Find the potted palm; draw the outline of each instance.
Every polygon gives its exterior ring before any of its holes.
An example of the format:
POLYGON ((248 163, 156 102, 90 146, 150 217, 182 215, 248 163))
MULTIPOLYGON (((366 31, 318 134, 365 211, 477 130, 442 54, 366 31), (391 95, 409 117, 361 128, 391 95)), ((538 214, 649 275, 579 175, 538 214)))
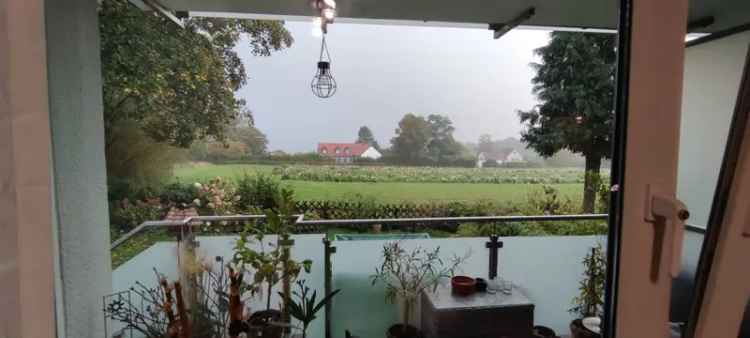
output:
POLYGON ((415 309, 418 298, 423 291, 431 289, 434 291, 437 287, 441 278, 451 277, 456 269, 466 258, 454 256, 448 261, 444 261, 440 256, 440 246, 433 250, 428 250, 418 247, 410 251, 405 250, 398 242, 389 242, 383 246, 383 262, 372 277, 372 284, 382 283, 385 287, 386 301, 393 303, 399 298, 403 303, 401 318, 402 322, 394 325, 389 328, 386 335, 389 338, 409 338, 420 337, 420 332, 415 326, 411 325, 411 315, 415 309))
POLYGON ((290 282, 295 280, 303 269, 309 273, 312 264, 312 260, 296 261, 290 258, 290 249, 294 242, 291 238, 292 229, 294 225, 291 221, 294 205, 291 190, 281 189, 276 197, 277 208, 266 210, 266 223, 252 223, 247 225, 236 242, 234 250, 234 261, 238 266, 246 268, 254 272, 250 290, 253 295, 265 292, 266 300, 266 309, 252 314, 249 320, 251 326, 262 327, 263 337, 279 337, 282 333, 282 329, 288 325, 288 318, 285 314, 287 309, 271 309, 271 302, 273 288, 280 282, 284 283, 284 289, 282 294, 283 304, 288 304, 290 292, 289 287, 290 282), (266 241, 266 234, 278 234, 276 243, 266 241), (249 244, 257 244, 258 248, 249 244))
POLYGON ((595 329, 593 330, 584 326, 584 322, 588 322, 595 323, 597 327, 601 320, 604 303, 604 285, 606 277, 606 260, 601 244, 596 244, 584 258, 582 262, 585 268, 582 280, 580 282, 579 288, 580 294, 573 299, 573 307, 568 311, 579 317, 570 323, 571 336, 574 338, 589 338, 600 337, 599 332, 595 329))
POLYGON ((305 285, 305 280, 300 280, 296 282, 299 291, 293 291, 293 296, 286 305, 289 310, 290 315, 302 323, 302 338, 307 338, 307 330, 311 322, 317 318, 317 314, 325 305, 329 303, 336 294, 340 292, 340 290, 336 290, 325 296, 316 304, 317 292, 315 289, 310 293, 311 289, 305 285))

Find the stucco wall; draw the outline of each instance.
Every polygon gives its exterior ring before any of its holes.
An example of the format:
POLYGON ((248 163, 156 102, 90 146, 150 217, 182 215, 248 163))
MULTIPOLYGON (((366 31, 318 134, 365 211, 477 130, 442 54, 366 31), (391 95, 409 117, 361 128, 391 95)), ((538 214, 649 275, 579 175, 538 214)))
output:
POLYGON ((46 18, 49 100, 49 109, 52 141, 54 212, 59 241, 59 256, 63 312, 60 336, 80 338, 94 337, 99 338, 104 336, 101 308, 102 296, 111 291, 111 269, 109 249, 109 234, 103 122, 102 89, 97 8, 97 0, 46 0, 45 4, 46 18))
POLYGON ((707 221, 726 143, 730 122, 733 114, 745 58, 750 40, 750 31, 690 47, 686 49, 684 78, 677 195, 688 207, 691 214, 689 223, 699 226, 705 226, 707 221))

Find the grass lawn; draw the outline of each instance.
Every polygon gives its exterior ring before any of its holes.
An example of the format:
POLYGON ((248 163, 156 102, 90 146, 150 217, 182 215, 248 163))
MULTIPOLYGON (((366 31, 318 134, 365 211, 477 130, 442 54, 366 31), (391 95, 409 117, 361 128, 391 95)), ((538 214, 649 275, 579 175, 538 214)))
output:
MULTIPOLYGON (((291 187, 295 190, 295 197, 301 200, 347 200, 358 194, 375 198, 378 202, 416 202, 439 201, 466 201, 491 200, 500 202, 524 200, 530 191, 538 191, 541 184, 503 184, 437 183, 415 183, 393 182, 374 183, 364 182, 321 182, 284 180, 282 184, 291 187)), ((217 176, 232 179, 240 177, 245 173, 260 172, 270 174, 274 166, 268 165, 248 165, 244 164, 230 165, 197 164, 199 165, 182 166, 175 169, 175 178, 182 182, 204 181, 217 176)), ((582 184, 552 184, 559 190, 561 195, 573 199, 582 199, 582 184)))
POLYGON ((202 182, 220 176, 220 177, 234 179, 242 177, 246 173, 250 174, 257 173, 261 173, 270 174, 275 166, 271 165, 232 164, 220 165, 216 165, 208 163, 201 163, 199 164, 193 164, 179 165, 174 171, 175 177, 182 182, 186 182, 190 183, 198 181, 202 182))

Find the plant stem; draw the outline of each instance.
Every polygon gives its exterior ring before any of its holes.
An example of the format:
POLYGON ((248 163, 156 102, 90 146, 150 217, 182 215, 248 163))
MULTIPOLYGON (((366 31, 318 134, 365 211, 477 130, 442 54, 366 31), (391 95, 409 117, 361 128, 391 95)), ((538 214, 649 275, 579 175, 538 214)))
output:
POLYGON ((271 308, 271 299, 272 295, 271 294, 273 285, 270 280, 268 283, 267 294, 267 310, 270 310, 271 308))
POLYGON ((411 310, 412 306, 412 302, 409 298, 408 296, 404 298, 404 303, 403 324, 403 330, 405 335, 407 332, 407 328, 409 324, 411 310))

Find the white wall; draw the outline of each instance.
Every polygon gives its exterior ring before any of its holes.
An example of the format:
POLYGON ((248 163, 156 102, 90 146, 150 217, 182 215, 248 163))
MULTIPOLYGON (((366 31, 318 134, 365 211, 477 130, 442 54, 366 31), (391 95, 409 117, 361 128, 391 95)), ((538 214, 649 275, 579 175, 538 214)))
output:
POLYGON ((745 32, 686 48, 681 125, 677 197, 687 204, 691 214, 689 223, 700 226, 706 225, 709 214, 727 139, 730 122, 733 114, 741 76, 750 41, 750 32, 745 32))
POLYGON ((361 157, 366 158, 373 159, 377 160, 378 159, 382 156, 380 152, 378 151, 373 147, 369 147, 361 156, 361 157))

